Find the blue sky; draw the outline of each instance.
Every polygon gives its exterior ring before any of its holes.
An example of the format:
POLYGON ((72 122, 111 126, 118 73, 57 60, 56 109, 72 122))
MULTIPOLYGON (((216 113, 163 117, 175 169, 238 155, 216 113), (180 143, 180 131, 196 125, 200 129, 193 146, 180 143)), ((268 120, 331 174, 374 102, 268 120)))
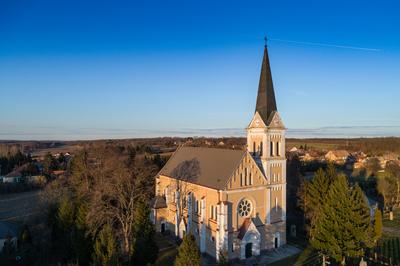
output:
POLYGON ((288 135, 297 137, 400 136, 400 15, 400 4, 395 1, 22 1, 2 0, 0 4, 0 139, 82 139, 156 136, 221 135, 242 135, 254 111, 265 34, 271 39, 268 44, 278 108, 289 130, 288 135), (372 50, 353 49, 283 42, 278 39, 376 49, 372 50))

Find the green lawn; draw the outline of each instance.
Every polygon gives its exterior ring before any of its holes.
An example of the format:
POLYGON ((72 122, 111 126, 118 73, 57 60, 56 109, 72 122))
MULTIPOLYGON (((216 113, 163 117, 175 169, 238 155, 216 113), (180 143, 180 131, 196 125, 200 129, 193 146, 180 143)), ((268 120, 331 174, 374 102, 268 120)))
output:
POLYGON ((320 259, 317 252, 310 247, 308 247, 300 253, 275 262, 267 265, 272 266, 293 265, 293 266, 312 265, 320 265, 321 263, 320 259))
POLYGON ((389 219, 389 213, 385 213, 383 216, 383 238, 387 238, 400 237, 400 209, 396 209, 395 211, 394 209, 394 218, 391 222, 389 219))
POLYGON ((164 250, 160 252, 159 253, 158 257, 155 263, 156 266, 169 266, 174 264, 174 261, 176 256, 178 252, 177 247, 173 247, 164 250))

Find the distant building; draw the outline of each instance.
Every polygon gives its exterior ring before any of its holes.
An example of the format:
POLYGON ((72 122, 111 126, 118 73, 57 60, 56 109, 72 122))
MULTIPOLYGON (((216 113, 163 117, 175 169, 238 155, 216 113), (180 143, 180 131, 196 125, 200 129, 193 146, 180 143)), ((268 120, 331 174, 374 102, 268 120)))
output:
POLYGON ((305 154, 299 157, 299 158, 301 161, 308 162, 316 160, 317 158, 311 155, 310 153, 306 152, 305 154))
POLYGON ((22 178, 21 167, 19 167, 5 176, 3 178, 3 183, 18 183, 20 182, 22 178))
POLYGON ((336 150, 332 151, 328 151, 325 155, 325 160, 332 162, 339 163, 345 163, 350 154, 348 151, 344 150, 336 150))
POLYGON ((394 153, 387 153, 381 156, 377 157, 379 161, 380 165, 382 169, 386 168, 386 164, 391 161, 397 161, 399 159, 399 155, 394 153))
POLYGON ((297 147, 293 146, 295 147, 293 147, 288 151, 291 153, 297 153, 298 151, 297 147))
POLYGON ((26 182, 31 184, 38 185, 42 185, 46 183, 46 177, 42 175, 34 175, 30 176, 26 176, 25 179, 26 182))
POLYGON ((9 240, 15 248, 17 245, 17 231, 14 227, 14 226, 6 222, 2 221, 0 221, 0 251, 3 250, 4 245, 7 240, 9 240))
POLYGON ((63 170, 55 170, 53 171, 52 171, 51 175, 56 178, 58 178, 64 175, 65 173, 65 171, 63 170))
POLYGON ((356 169, 361 169, 365 167, 365 166, 364 162, 358 162, 358 161, 354 163, 353 168, 356 169))

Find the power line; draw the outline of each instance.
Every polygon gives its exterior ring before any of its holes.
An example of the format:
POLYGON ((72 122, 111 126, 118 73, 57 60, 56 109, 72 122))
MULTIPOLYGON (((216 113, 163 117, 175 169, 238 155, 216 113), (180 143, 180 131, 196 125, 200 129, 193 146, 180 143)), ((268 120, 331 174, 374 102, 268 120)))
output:
POLYGON ((268 40, 280 42, 291 43, 295 44, 308 45, 337 48, 348 49, 367 51, 374 52, 380 52, 381 50, 382 49, 370 48, 362 47, 350 46, 334 44, 322 43, 311 42, 307 42, 291 40, 280 39, 272 38, 268 38, 268 40))

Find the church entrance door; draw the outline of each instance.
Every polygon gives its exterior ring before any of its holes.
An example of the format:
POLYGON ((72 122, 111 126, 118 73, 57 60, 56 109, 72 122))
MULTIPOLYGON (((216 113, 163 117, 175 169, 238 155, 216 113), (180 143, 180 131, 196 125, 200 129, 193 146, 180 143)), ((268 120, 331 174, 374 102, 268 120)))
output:
POLYGON ((161 226, 161 233, 165 233, 165 223, 162 223, 161 226))
POLYGON ((248 258, 252 256, 252 243, 247 243, 245 247, 245 257, 248 258))

